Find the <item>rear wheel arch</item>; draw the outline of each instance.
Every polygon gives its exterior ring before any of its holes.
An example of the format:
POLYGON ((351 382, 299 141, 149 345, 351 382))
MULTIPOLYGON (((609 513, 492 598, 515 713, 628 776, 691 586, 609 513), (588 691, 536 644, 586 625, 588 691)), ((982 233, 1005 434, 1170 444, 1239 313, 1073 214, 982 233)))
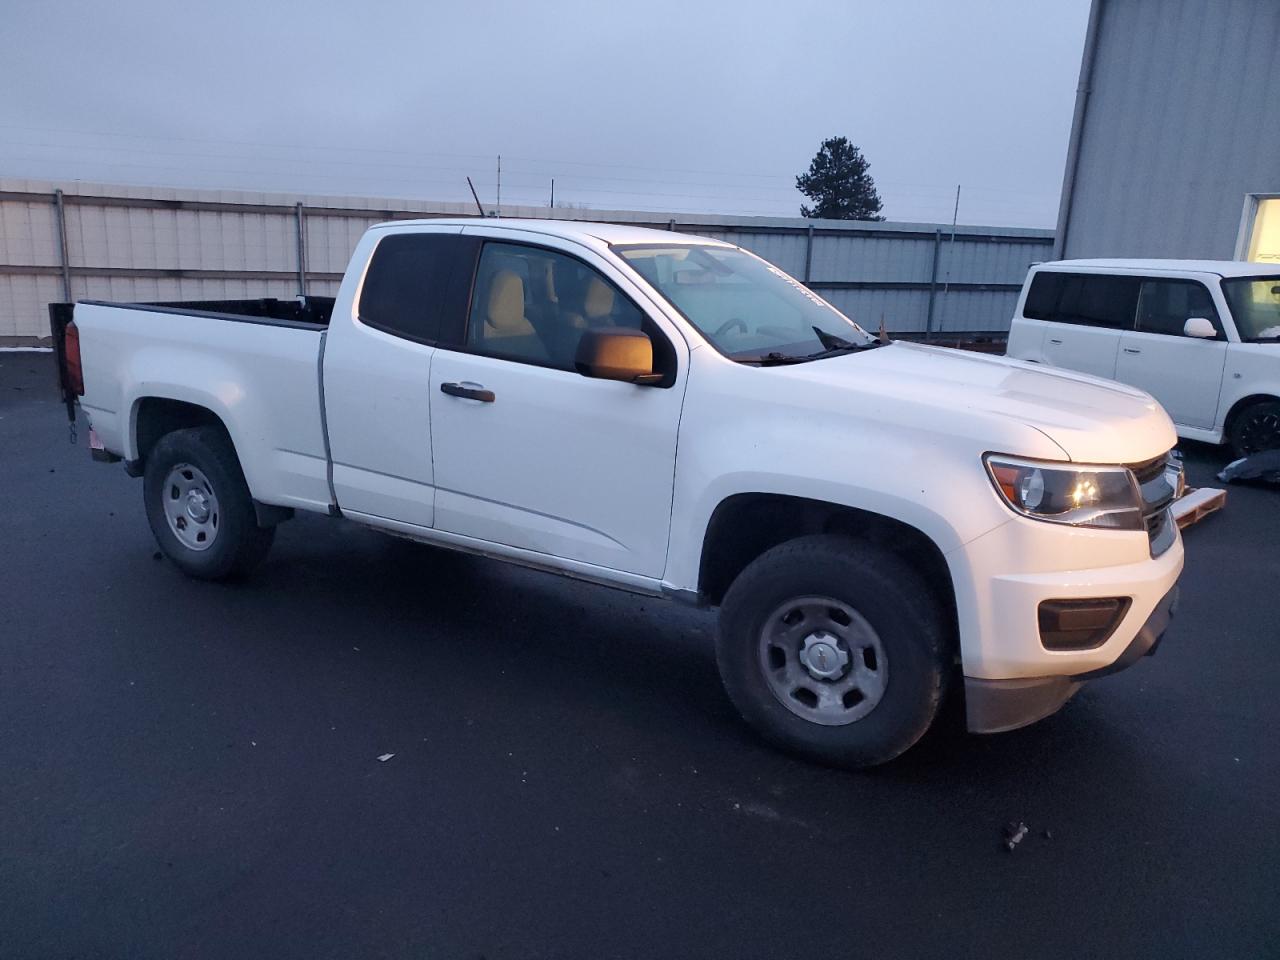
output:
POLYGON ((131 472, 141 473, 145 466, 147 457, 162 437, 177 430, 206 426, 220 428, 230 439, 230 432, 221 416, 209 407, 196 403, 159 396, 146 396, 138 399, 133 406, 131 430, 132 446, 131 472))

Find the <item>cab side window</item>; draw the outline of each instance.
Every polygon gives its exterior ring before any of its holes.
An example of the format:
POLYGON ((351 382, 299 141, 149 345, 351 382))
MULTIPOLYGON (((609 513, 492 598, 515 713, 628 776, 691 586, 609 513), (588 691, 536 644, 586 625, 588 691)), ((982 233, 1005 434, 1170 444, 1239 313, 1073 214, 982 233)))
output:
MULTIPOLYGON (((467 347, 476 353, 573 371, 576 350, 583 331, 595 328, 643 329, 653 337, 643 313, 605 277, 577 259, 546 249, 516 244, 486 242, 477 269, 465 340, 467 347)), ((660 346, 655 340, 655 358, 660 346)))
POLYGON ((1218 333, 1218 339, 1222 338, 1221 326, 1209 292, 1202 283, 1188 280, 1144 280, 1139 298, 1136 329, 1141 332, 1164 334, 1172 336, 1184 336, 1184 327, 1187 320, 1194 317, 1210 319, 1218 333))

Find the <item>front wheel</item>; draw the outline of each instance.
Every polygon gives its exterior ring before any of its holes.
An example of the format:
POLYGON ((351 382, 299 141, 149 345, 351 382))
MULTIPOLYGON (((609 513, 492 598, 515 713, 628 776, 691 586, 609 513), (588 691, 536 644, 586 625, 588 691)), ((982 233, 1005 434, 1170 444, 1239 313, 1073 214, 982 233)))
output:
POLYGON ((264 557, 274 539, 274 528, 258 527, 253 502, 232 443, 219 427, 198 427, 174 431, 161 438, 147 457, 144 475, 144 501, 149 524, 162 551, 187 575, 201 579, 218 580, 245 574, 264 557))
POLYGON ((1236 458, 1242 458, 1265 450, 1280 449, 1280 400, 1264 400, 1247 407, 1234 417, 1228 439, 1236 458))
POLYGON ((889 761, 913 745, 931 725, 940 707, 949 671, 947 630, 932 594, 911 567, 890 551, 846 537, 824 535, 799 538, 770 549, 750 564, 732 584, 721 606, 717 656, 726 691, 745 719, 768 740, 792 752, 837 766, 864 767, 889 761))

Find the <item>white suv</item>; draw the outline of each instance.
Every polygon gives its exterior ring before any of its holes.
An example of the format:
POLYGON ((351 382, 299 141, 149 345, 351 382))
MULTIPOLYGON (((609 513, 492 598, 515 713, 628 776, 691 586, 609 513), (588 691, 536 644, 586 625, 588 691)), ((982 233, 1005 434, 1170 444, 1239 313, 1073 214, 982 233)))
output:
POLYGON ((1230 443, 1237 457, 1280 446, 1280 272, 1275 265, 1222 261, 1131 260, 1073 260, 1034 265, 1027 276, 1008 339, 1007 356, 1115 379, 1148 392, 1166 408, 1181 437, 1213 443, 1230 443))

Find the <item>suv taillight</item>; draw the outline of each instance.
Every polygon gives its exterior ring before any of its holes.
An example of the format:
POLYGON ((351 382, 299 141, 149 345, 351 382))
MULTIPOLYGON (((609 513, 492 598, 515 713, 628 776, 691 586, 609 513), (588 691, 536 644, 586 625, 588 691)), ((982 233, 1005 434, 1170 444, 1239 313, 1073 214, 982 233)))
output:
POLYGON ((69 390, 77 396, 84 396, 84 385, 79 336, 77 328, 73 320, 66 325, 64 333, 64 359, 66 374, 66 382, 69 390))

